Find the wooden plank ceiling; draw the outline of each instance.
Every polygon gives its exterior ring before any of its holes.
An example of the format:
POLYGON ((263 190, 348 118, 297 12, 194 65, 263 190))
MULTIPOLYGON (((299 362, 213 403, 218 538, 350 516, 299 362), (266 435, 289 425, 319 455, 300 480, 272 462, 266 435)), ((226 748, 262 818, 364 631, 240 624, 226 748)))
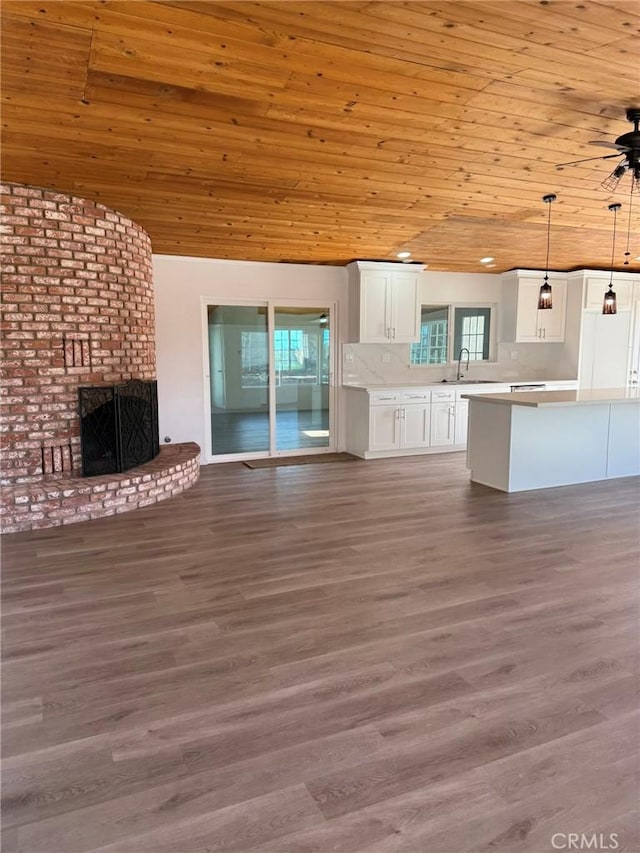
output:
POLYGON ((155 252, 220 258, 343 264, 354 258, 393 259, 403 249, 434 270, 479 271, 481 256, 495 257, 493 271, 545 265, 547 207, 540 198, 553 191, 550 267, 557 269, 610 266, 613 222, 607 207, 614 199, 622 203, 615 265, 622 269, 628 229, 631 233, 632 269, 640 269, 640 198, 628 225, 630 176, 625 174, 614 196, 599 186, 619 161, 599 160, 558 171, 554 164, 614 153, 588 144, 589 140, 612 140, 631 129, 624 109, 640 105, 639 0, 495 0, 400 2, 191 2, 13 0, 2 7, 3 177, 8 180, 55 188, 102 201, 136 220, 149 231, 155 252))

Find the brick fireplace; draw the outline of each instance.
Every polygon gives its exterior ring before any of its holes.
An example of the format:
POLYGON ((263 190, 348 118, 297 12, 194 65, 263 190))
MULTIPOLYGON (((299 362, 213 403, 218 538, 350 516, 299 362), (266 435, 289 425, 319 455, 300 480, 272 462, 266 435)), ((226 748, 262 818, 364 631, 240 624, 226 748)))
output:
MULTIPOLYGON (((5 184, 1 187, 3 220, 2 257, 2 381, 1 468, 5 532, 49 526, 135 508, 135 498, 108 508, 96 501, 83 512, 77 511, 82 502, 65 507, 62 492, 102 486, 118 491, 118 479, 99 477, 74 485, 81 474, 78 387, 155 379, 155 329, 150 238, 138 224, 105 206, 78 197, 29 186, 5 184), (60 498, 43 497, 43 489, 61 493, 60 498)), ((186 460, 185 453, 166 447, 160 455, 171 456, 171 475, 178 484, 186 460), (178 472, 173 470, 176 458, 180 458, 178 472)), ((156 461, 153 474, 161 478, 165 469, 156 461)), ((188 466, 191 479, 198 465, 188 466)), ((148 487, 143 498, 149 503, 148 487)))

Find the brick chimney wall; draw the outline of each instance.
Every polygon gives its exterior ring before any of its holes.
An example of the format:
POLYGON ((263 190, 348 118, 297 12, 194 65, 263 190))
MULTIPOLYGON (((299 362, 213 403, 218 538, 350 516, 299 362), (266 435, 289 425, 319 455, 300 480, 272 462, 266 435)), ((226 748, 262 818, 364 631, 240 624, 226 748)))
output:
POLYGON ((149 237, 139 225, 105 206, 70 195, 17 184, 5 184, 1 186, 2 238, 2 291, 0 307, 2 338, 0 439, 2 483, 34 483, 46 472, 80 473, 79 424, 77 386, 106 384, 133 379, 156 379, 154 302, 153 297, 151 247, 149 237))

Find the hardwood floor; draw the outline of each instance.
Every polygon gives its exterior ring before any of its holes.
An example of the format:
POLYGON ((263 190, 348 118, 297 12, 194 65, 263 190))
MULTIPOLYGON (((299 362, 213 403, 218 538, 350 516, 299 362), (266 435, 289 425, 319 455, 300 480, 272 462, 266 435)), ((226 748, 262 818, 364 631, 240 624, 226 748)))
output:
POLYGON ((435 456, 252 470, 239 463, 206 467, 197 486, 176 499, 129 514, 57 529, 4 536, 3 853, 211 853, 329 853, 552 853, 555 833, 603 834, 597 849, 639 850, 638 822, 638 478, 509 495, 469 483, 462 453, 435 456))

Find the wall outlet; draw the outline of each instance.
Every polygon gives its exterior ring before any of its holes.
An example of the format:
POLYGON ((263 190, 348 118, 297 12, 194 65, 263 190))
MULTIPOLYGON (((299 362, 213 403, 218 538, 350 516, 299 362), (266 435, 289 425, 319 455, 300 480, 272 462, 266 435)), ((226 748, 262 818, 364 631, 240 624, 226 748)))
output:
POLYGON ((354 361, 354 357, 352 352, 346 351, 344 354, 344 361, 347 362, 352 362, 354 361))
POLYGON ((517 350, 516 352, 515 350, 510 352, 510 359, 514 361, 518 360, 519 355, 517 350))
POLYGON ((384 363, 388 363, 392 360, 391 359, 390 353, 386 352, 382 352, 382 362, 384 363))

